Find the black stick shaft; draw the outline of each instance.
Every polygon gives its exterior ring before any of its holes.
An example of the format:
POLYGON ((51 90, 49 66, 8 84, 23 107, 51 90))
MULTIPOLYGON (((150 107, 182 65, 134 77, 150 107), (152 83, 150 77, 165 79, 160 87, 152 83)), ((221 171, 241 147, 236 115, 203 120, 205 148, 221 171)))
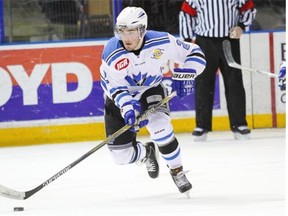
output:
MULTIPOLYGON (((67 166, 61 170, 44 182, 38 186, 31 190, 23 192, 17 191, 13 189, 11 189, 2 185, 0 185, 0 195, 9 198, 14 199, 18 199, 23 200, 27 199, 57 179, 61 176, 68 172, 71 169, 82 161, 91 155, 113 139, 117 137, 132 127, 133 126, 127 125, 125 125, 113 134, 111 135, 99 144, 89 151, 67 166)), ((176 92, 172 92, 172 93, 156 104, 141 115, 140 119, 146 119, 150 114, 154 112, 159 108, 170 100, 175 96, 176 96, 176 92)))

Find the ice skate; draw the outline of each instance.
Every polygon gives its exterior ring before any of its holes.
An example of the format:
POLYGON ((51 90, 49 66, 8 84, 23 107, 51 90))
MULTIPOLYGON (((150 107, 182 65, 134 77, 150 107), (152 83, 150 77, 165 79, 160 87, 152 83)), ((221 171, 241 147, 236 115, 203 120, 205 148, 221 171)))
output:
POLYGON ((196 127, 198 128, 195 128, 192 134, 194 138, 194 141, 197 142, 203 142, 207 140, 207 137, 208 131, 202 128, 196 127))
POLYGON ((180 193, 184 193, 189 199, 190 197, 190 190, 192 189, 192 185, 188 180, 185 174, 188 171, 184 172, 183 169, 183 168, 181 165, 181 167, 174 169, 170 169, 170 173, 174 182, 178 188, 180 192, 180 193))
POLYGON ((247 126, 241 126, 235 127, 237 126, 233 127, 232 131, 235 139, 238 140, 246 140, 250 138, 250 132, 251 134, 250 128, 249 130, 247 126))
POLYGON ((146 168, 150 177, 153 178, 157 178, 159 174, 158 153, 159 154, 154 143, 153 142, 149 142, 145 144, 146 150, 146 156, 143 160, 142 162, 146 164, 146 168))

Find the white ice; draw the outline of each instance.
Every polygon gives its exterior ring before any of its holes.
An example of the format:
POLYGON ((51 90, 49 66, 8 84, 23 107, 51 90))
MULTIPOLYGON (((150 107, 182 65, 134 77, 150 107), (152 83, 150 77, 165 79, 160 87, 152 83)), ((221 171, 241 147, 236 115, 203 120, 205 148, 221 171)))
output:
MULTIPOLYGON (((285 145, 286 133, 285 129, 254 129, 251 135, 251 139, 243 141, 235 141, 230 131, 208 133, 208 141, 195 143, 192 139, 191 134, 176 134, 181 145, 184 169, 189 171, 187 175, 193 185, 189 199, 184 195, 179 193, 170 176, 164 160, 160 157, 160 175, 158 179, 150 179, 146 172, 145 166, 129 165, 123 166, 115 165, 110 156, 106 146, 100 149, 62 176, 26 200, 13 200, 0 196, 0 216, 28 216, 84 216, 88 215, 139 216, 254 216, 285 216, 285 145), (24 212, 13 212, 13 207, 25 207, 24 212)), ((6 148, 0 148, 0 184, 21 191, 27 191, 41 184, 69 164, 97 145, 101 141, 6 148)), ((149 137, 139 137, 139 140, 148 141, 149 137)))

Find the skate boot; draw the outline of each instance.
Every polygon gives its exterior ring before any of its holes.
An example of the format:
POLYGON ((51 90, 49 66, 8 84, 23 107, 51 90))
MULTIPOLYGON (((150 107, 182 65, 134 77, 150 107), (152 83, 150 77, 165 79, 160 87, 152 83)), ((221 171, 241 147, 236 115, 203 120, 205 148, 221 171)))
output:
POLYGON ((198 128, 195 128, 192 134, 194 138, 195 143, 196 142, 201 142, 202 140, 202 142, 206 141, 207 137, 207 135, 208 131, 202 128, 196 127, 198 128))
POLYGON ((249 130, 247 126, 233 126, 232 131, 235 139, 238 140, 246 140, 250 138, 250 132, 251 134, 250 128, 249 130))
POLYGON ((181 193, 185 193, 189 198, 189 192, 192 188, 192 185, 188 180, 185 174, 188 171, 184 172, 183 169, 183 168, 181 165, 181 167, 174 169, 170 169, 170 173, 174 182, 178 188, 181 193))
POLYGON ((146 150, 146 156, 143 160, 143 161, 146 165, 146 168, 150 177, 153 178, 157 178, 159 174, 158 154, 158 152, 154 143, 153 142, 149 142, 145 144, 146 150))

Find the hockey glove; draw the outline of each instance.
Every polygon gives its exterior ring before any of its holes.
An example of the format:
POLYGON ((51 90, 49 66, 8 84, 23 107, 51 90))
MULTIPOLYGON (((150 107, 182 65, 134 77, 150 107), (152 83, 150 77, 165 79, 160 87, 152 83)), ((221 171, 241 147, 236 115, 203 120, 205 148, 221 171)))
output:
POLYGON ((195 79, 197 75, 195 70, 194 69, 184 68, 174 68, 174 70, 172 74, 173 86, 173 90, 177 92, 177 96, 181 99, 193 93, 194 91, 194 79, 195 79))
POLYGON ((148 124, 148 120, 146 119, 139 121, 138 119, 140 115, 141 114, 142 114, 141 104, 136 100, 132 100, 128 102, 127 102, 122 106, 121 110, 121 114, 126 124, 133 126, 129 129, 134 132, 138 132, 140 128, 141 128, 147 125, 148 124))
POLYGON ((280 68, 278 80, 278 86, 279 86, 281 90, 286 90, 286 65, 283 63, 280 68))

